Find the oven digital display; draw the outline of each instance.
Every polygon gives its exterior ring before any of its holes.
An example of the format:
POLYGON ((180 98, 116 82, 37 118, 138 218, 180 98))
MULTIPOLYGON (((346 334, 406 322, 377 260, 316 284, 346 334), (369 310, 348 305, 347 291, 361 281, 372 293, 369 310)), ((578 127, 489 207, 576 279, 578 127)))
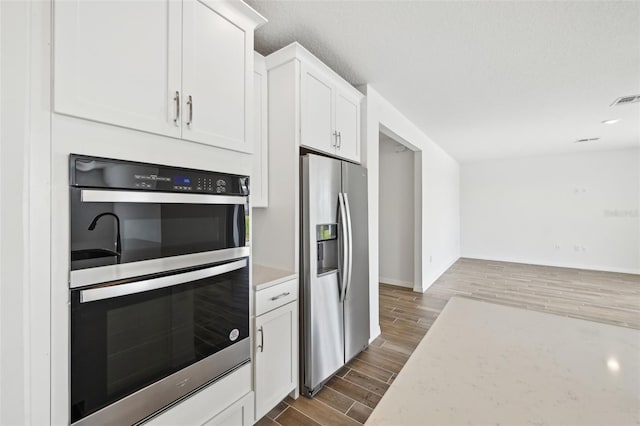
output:
POLYGON ((174 185, 191 185, 191 180, 189 177, 183 176, 174 176, 173 181, 174 181, 174 185))

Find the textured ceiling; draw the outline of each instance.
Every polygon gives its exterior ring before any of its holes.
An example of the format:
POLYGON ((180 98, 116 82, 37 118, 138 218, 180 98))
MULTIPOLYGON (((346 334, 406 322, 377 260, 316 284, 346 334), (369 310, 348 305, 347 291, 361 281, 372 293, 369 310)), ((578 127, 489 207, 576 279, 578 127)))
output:
POLYGON ((608 106, 619 96, 640 94, 640 2, 557 2, 359 1, 289 1, 247 0, 250 4, 270 21, 256 32, 256 51, 268 54, 294 41, 298 41, 353 85, 368 83, 453 156, 461 162, 481 159, 640 146, 640 104, 612 107, 608 106), (575 139, 601 137, 599 142, 574 144, 575 139), (614 118, 623 120, 614 125, 602 125, 601 121, 614 118))

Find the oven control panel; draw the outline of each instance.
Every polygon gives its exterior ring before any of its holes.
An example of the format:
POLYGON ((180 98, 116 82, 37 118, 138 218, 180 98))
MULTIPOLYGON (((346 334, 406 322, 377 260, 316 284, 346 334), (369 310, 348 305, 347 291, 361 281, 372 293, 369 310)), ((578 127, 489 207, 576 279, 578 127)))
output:
POLYGON ((174 190, 183 191, 209 192, 213 193, 222 194, 230 192, 232 186, 233 186, 229 179, 222 178, 219 176, 207 176, 194 178, 187 176, 180 175, 173 177, 174 190))
POLYGON ((77 155, 73 154, 70 156, 71 186, 82 187, 143 190, 150 191, 199 193, 234 195, 249 195, 249 178, 244 176, 150 164, 77 155))

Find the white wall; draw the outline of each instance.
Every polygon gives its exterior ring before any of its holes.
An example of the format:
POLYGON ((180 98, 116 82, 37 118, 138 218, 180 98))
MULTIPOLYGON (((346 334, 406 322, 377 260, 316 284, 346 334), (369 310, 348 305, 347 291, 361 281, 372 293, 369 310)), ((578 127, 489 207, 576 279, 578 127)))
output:
POLYGON ((24 420, 25 400, 25 383, 23 377, 25 371, 24 352, 25 348, 23 323, 25 294, 25 290, 21 284, 24 280, 23 262, 24 258, 24 170, 23 153, 26 137, 26 127, 14 124, 24 120, 26 80, 15 73, 26 69, 27 56, 18 54, 20 50, 28 47, 26 39, 19 34, 12 41, 8 32, 13 25, 20 25, 24 23, 26 13, 20 5, 3 2, 0 7, 2 38, 1 50, 2 54, 1 106, 2 120, 0 152, 0 301, 0 362, 0 424, 21 424, 24 420), (16 55, 14 67, 7 68, 11 55, 16 55))
POLYGON ((640 199, 640 149, 578 153, 563 155, 486 161, 462 165, 461 201, 462 205, 462 253, 464 257, 623 272, 640 273, 640 221, 638 214, 640 199))
POLYGON ((49 68, 50 2, 42 1, 25 2, 4 0, 0 5, 1 74, 0 83, 1 100, 0 113, 0 357, 0 424, 49 424, 49 291, 50 239, 49 179, 50 125, 49 68))
POLYGON ((414 264, 415 291, 424 291, 460 257, 460 214, 459 191, 459 164, 385 99, 371 86, 367 85, 359 88, 366 96, 362 106, 363 128, 363 165, 368 168, 370 275, 370 334, 372 339, 379 335, 379 273, 378 269, 379 249, 379 132, 382 131, 396 140, 400 140, 419 154, 414 156, 414 173, 421 175, 420 185, 415 186, 415 219, 414 230, 420 235, 414 248, 422 259, 421 263, 414 264))
POLYGON ((414 283, 414 177, 414 152, 405 148, 381 133, 379 137, 379 201, 379 278, 380 282, 414 288, 414 283))

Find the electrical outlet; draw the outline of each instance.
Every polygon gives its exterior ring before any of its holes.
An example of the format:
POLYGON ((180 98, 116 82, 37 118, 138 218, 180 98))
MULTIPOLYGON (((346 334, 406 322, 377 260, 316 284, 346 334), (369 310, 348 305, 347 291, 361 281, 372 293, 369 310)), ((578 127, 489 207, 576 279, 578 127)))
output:
POLYGON ((557 251, 558 250, 560 249, 560 244, 558 243, 556 243, 554 247, 557 251))

